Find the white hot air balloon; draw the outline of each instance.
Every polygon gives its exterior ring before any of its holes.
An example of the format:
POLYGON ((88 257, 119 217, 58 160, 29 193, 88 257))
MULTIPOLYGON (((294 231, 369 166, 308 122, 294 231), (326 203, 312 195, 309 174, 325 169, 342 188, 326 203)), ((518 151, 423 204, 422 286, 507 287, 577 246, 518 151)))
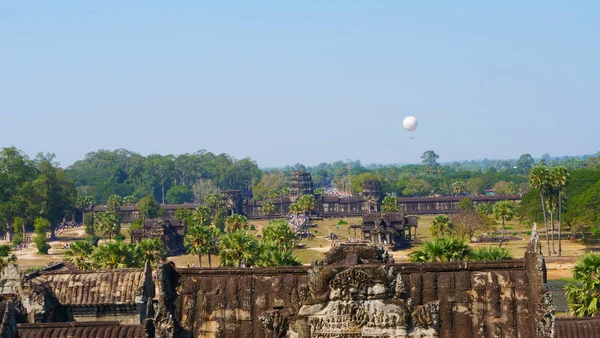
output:
POLYGON ((416 130, 418 126, 418 122, 416 118, 413 116, 407 116, 403 121, 403 128, 408 131, 412 131, 416 130))

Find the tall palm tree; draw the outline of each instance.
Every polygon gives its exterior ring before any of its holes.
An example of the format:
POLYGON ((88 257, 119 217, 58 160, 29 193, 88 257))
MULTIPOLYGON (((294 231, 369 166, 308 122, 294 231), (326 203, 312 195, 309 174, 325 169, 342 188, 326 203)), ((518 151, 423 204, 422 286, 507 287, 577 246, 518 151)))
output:
POLYGON ((471 249, 464 239, 453 237, 437 237, 431 240, 423 242, 420 248, 409 255, 413 261, 422 262, 440 262, 463 261, 468 255, 471 249))
POLYGON ((245 230, 248 226, 248 220, 246 216, 237 214, 235 214, 228 217, 227 217, 226 221, 227 227, 227 232, 234 232, 240 230, 245 230))
POLYGON ((289 212, 297 217, 302 211, 302 210, 298 203, 291 203, 289 207, 289 212))
POLYGON ((262 214, 267 216, 268 221, 271 214, 272 215, 275 211, 275 205, 270 201, 265 201, 262 205, 260 209, 262 214))
POLYGON ((153 265, 157 264, 165 259, 166 259, 167 255, 165 250, 163 241, 159 239, 144 239, 137 244, 135 248, 141 261, 145 262, 148 261, 153 265))
POLYGON ((207 254, 209 267, 212 267, 211 255, 216 253, 217 242, 219 234, 219 230, 213 227, 198 225, 190 227, 184 239, 184 245, 188 247, 188 253, 198 255, 199 261, 199 267, 202 267, 202 256, 207 254))
POLYGON ((452 233, 453 225, 450 219, 447 215, 437 215, 433 220, 430 228, 431 232, 434 237, 448 235, 452 233))
POLYGON ((81 209, 82 215, 82 222, 84 221, 85 217, 85 209, 92 206, 94 204, 94 200, 93 196, 78 196, 76 202, 78 208, 81 209))
POLYGON ((106 244, 106 236, 110 241, 113 235, 118 235, 120 232, 120 217, 114 212, 110 212, 101 212, 97 214, 94 223, 96 227, 100 232, 106 244))
POLYGON ((192 213, 189 209, 182 208, 180 209, 175 210, 174 217, 179 220, 184 227, 184 233, 187 233, 187 228, 190 222, 192 213))
POLYGON ((493 206, 493 214, 496 219, 502 219, 502 237, 500 242, 499 247, 502 247, 502 245, 505 240, 505 221, 509 221, 513 218, 515 214, 514 205, 512 202, 505 200, 497 202, 493 206))
POLYGON ((107 269, 126 268, 133 267, 140 264, 135 258, 135 253, 132 245, 121 241, 117 241, 115 242, 110 242, 104 245, 98 247, 92 256, 93 265, 98 268, 107 269))
POLYGON ((204 200, 206 205, 209 206, 214 213, 213 216, 217 217, 216 216, 217 211, 219 206, 221 205, 222 201, 221 195, 217 193, 213 194, 211 194, 206 196, 204 200))
POLYGON ((263 230, 263 239, 266 241, 270 241, 276 243, 280 251, 289 250, 293 249, 294 245, 297 235, 291 228, 287 221, 283 220, 274 220, 267 225, 263 230))
POLYGON ((565 167, 555 167, 551 169, 552 185, 554 190, 558 191, 558 255, 561 256, 562 254, 561 235, 562 237, 562 193, 564 188, 567 184, 569 179, 569 173, 565 167))
POLYGON ((551 256, 549 239, 548 232, 548 227, 547 223, 545 205, 544 196, 549 190, 549 170, 544 166, 537 166, 532 168, 529 175, 529 182, 532 187, 539 190, 540 194, 543 216, 546 235, 547 246, 548 250, 548 255, 551 256))
POLYGON ((239 267, 244 266, 249 267, 253 265, 256 260, 259 253, 259 244, 256 239, 245 231, 241 230, 227 233, 223 236, 219 244, 221 265, 226 266, 235 266, 239 267))
POLYGON ((205 206, 198 206, 193 212, 192 210, 191 218, 195 225, 207 226, 211 224, 212 220, 211 215, 211 210, 209 207, 205 206))
POLYGON ((74 264, 76 268, 81 269, 85 269, 89 268, 91 263, 90 258, 95 248, 89 241, 76 241, 70 245, 70 249, 65 252, 65 259, 70 262, 74 264))
POLYGON ((576 262, 573 272, 573 283, 566 284, 564 287, 565 295, 569 306, 570 314, 576 317, 595 316, 600 315, 600 307, 597 300, 600 299, 600 254, 592 253, 588 253, 576 262))
POLYGON ((317 205, 314 195, 302 195, 298 201, 297 203, 300 208, 301 211, 306 215, 307 219, 307 223, 309 223, 309 218, 310 212, 316 209, 317 205))
POLYGON ((399 211, 398 200, 396 197, 392 196, 387 196, 382 200, 381 210, 385 212, 395 212, 399 211))
POLYGON ((456 181, 451 184, 452 189, 452 193, 456 196, 457 196, 461 195, 464 190, 465 186, 463 181, 456 181))

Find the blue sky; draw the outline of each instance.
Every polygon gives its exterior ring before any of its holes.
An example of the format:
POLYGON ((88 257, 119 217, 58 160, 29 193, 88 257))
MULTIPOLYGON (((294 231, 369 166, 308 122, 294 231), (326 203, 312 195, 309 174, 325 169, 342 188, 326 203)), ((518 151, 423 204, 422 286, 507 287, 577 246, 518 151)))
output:
POLYGON ((205 149, 216 153, 225 152, 239 158, 250 156, 262 167, 301 163, 308 165, 341 159, 359 159, 364 163, 417 163, 421 154, 430 148, 440 155, 440 161, 488 158, 517 158, 521 153, 561 155, 590 154, 600 150, 600 1, 447 1, 443 2, 405 1, 96 1, 4 1, 0 3, 0 146, 14 145, 32 156, 41 151, 56 153, 58 162, 68 165, 94 150, 124 148, 143 153, 182 153, 205 149), (402 130, 402 119, 411 114, 419 119, 419 129, 411 134, 402 130))

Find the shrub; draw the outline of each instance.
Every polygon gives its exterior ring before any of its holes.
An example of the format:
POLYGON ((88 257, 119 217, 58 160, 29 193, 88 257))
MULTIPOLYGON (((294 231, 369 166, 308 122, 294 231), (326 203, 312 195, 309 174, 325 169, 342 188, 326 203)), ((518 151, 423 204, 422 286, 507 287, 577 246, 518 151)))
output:
POLYGON ((94 234, 93 234, 89 236, 85 239, 89 242, 95 247, 97 248, 100 237, 94 234))
POLYGON ((143 228, 143 219, 141 218, 136 218, 131 224, 129 230, 138 230, 143 228))
POLYGON ((119 234, 115 236, 115 240, 118 241, 123 241, 127 238, 122 234, 119 234))
POLYGON ((506 260, 513 259, 513 257, 509 250, 505 248, 491 247, 482 247, 471 251, 468 256, 470 261, 485 261, 502 260, 506 260))
POLYGON ((35 238, 35 243, 38 250, 38 253, 43 254, 48 254, 48 252, 51 247, 46 241, 46 239, 42 237, 39 236, 35 238))

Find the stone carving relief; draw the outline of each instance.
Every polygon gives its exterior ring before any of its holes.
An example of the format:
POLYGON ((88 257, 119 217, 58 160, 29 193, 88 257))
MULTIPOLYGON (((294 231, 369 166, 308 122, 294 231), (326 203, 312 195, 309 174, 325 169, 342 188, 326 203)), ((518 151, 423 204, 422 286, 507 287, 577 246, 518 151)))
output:
POLYGON ((286 311, 280 310, 270 310, 272 311, 267 311, 260 316, 259 319, 266 333, 265 337, 272 338, 280 338, 285 337, 288 329, 288 319, 289 315, 286 311))
MULTIPOLYGON (((439 328, 439 304, 435 303, 423 305, 412 310, 412 301, 407 296, 405 287, 400 275, 381 273, 374 271, 366 271, 360 268, 350 268, 334 275, 328 283, 329 289, 328 297, 321 302, 313 303, 309 302, 301 307, 297 319, 305 329, 300 329, 305 335, 300 335, 292 330, 288 333, 288 337, 305 336, 321 338, 338 337, 414 337, 422 337, 424 333, 435 337, 439 328), (411 315, 417 317, 411 321, 411 315)), ((314 289, 307 288, 307 290, 318 291, 314 289)))

